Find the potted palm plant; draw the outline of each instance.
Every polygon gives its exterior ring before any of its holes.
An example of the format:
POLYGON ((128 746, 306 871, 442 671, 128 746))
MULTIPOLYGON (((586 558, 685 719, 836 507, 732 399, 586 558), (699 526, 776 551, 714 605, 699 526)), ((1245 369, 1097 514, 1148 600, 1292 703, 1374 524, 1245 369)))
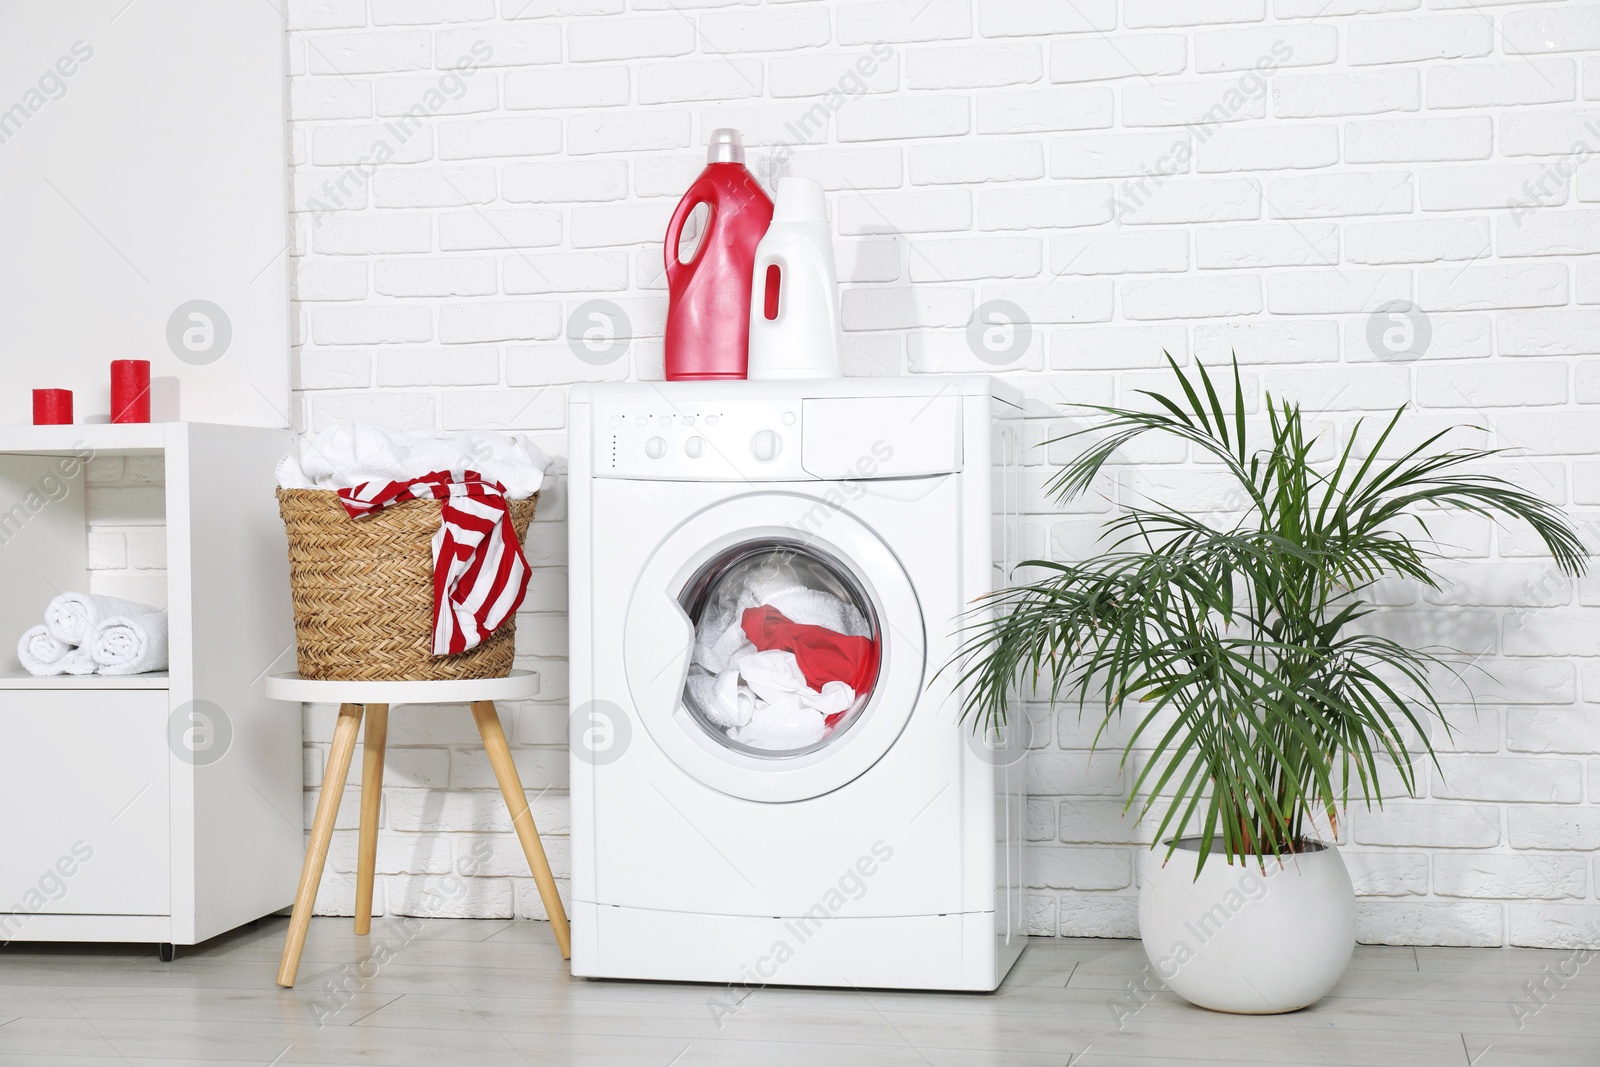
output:
POLYGON ((1152 410, 1085 405, 1102 420, 1058 439, 1086 438, 1087 447, 1046 486, 1063 504, 1085 492, 1125 445, 1148 433, 1185 441, 1194 461, 1225 472, 1238 497, 1219 520, 1160 505, 1128 506, 1105 523, 1099 556, 1072 562, 1030 561, 1027 582, 993 594, 968 627, 956 664, 974 695, 965 712, 984 730, 998 730, 1015 709, 1019 679, 1027 678, 1051 699, 1104 710, 1094 744, 1119 714, 1133 719, 1121 761, 1137 763, 1128 807, 1155 830, 1140 882, 1140 934, 1154 972, 1186 1000, 1212 1009, 1249 1013, 1288 1012, 1315 1002, 1338 982, 1355 944, 1355 894, 1333 839, 1351 796, 1381 806, 1386 774, 1414 793, 1413 757, 1433 757, 1429 723, 1445 723, 1429 672, 1452 664, 1438 652, 1408 647, 1365 625, 1374 608, 1364 594, 1381 578, 1398 576, 1436 588, 1428 514, 1446 508, 1529 523, 1564 573, 1581 574, 1587 558, 1576 531, 1557 508, 1512 483, 1468 469, 1494 451, 1443 447, 1438 433, 1410 450, 1392 447, 1402 407, 1362 450, 1356 434, 1323 465, 1312 460, 1317 440, 1297 404, 1266 396, 1268 440, 1252 444, 1237 361, 1227 407, 1203 365, 1188 375, 1168 356, 1182 396, 1146 392, 1152 410))

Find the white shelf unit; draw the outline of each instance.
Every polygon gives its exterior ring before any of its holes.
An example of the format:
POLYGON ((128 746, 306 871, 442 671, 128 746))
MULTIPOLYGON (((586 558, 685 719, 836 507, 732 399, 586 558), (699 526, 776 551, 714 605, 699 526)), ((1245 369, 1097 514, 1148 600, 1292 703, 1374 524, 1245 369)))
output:
POLYGON ((285 540, 274 497, 274 464, 289 445, 289 430, 179 422, 152 424, 0 427, 0 738, 0 941, 90 941, 195 944, 292 904, 303 847, 301 720, 296 709, 266 699, 261 681, 271 670, 293 669, 294 651, 285 540), (163 461, 171 668, 165 673, 128 677, 32 678, 20 669, 15 642, 57 592, 89 589, 85 461, 90 456, 159 456, 163 461), (195 708, 212 712, 212 738, 232 737, 195 756, 186 738, 195 708))

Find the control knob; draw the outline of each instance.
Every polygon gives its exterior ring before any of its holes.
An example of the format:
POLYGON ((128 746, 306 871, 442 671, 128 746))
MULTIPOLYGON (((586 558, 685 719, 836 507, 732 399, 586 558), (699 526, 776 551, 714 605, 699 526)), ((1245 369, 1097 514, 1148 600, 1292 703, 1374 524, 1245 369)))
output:
POLYGON ((751 440, 751 452, 755 459, 763 463, 772 461, 776 459, 781 450, 781 440, 778 434, 770 430, 763 430, 756 433, 751 440))

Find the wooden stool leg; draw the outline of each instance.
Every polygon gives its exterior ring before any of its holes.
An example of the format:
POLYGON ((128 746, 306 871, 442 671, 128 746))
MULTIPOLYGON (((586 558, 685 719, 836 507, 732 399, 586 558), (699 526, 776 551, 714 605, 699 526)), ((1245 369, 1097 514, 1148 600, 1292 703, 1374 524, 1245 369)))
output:
POLYGON ((360 813, 357 890, 354 917, 356 935, 367 935, 370 931, 378 829, 385 757, 388 711, 388 704, 367 704, 365 710, 365 732, 363 740, 364 761, 360 813))
POLYGON ((340 709, 317 807, 277 979, 279 986, 293 987, 354 749, 362 716, 362 705, 344 703, 340 709))
POLYGON ((571 959, 571 942, 570 927, 517 772, 493 701, 478 701, 471 704, 475 720, 533 875, 563 958, 571 959))

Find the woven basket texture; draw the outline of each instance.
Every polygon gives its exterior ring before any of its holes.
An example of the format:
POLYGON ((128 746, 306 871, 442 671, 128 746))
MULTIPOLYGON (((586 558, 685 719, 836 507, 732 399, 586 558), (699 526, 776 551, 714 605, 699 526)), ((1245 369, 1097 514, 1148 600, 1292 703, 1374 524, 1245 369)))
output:
MULTIPOLYGON (((430 680, 504 677, 511 671, 514 655, 514 615, 478 647, 453 657, 432 655, 433 616, 433 560, 431 542, 441 523, 441 503, 432 499, 396 503, 361 519, 351 519, 333 490, 279 488, 277 496, 288 539, 292 599, 300 677, 321 680, 430 680)), ((538 497, 510 502, 511 515, 519 542, 525 539, 538 497)))

